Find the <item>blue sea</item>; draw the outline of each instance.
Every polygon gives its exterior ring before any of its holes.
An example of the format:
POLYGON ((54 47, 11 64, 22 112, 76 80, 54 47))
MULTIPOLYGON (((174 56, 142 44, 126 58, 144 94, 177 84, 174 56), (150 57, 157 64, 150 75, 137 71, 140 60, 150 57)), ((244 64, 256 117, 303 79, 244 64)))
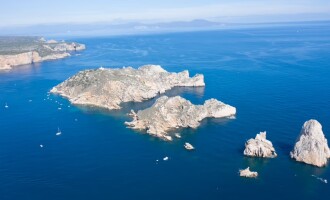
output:
POLYGON ((75 38, 68 39, 86 44, 87 50, 76 53, 65 59, 17 67, 12 71, 0 73, 0 200, 7 200, 54 200, 77 199, 81 200, 138 199, 268 199, 327 199, 330 195, 330 185, 320 181, 317 177, 330 180, 330 167, 319 168, 293 161, 289 156, 304 121, 316 118, 322 125, 326 137, 330 140, 330 22, 321 23, 307 23, 212 31, 157 34, 151 35, 75 38), (126 128, 123 122, 131 120, 126 114, 131 108, 138 110, 152 105, 156 98, 142 103, 126 103, 122 110, 110 111, 89 107, 75 106, 59 96, 51 95, 47 98, 49 89, 82 70, 102 67, 113 68, 128 66, 138 67, 146 64, 158 64, 168 71, 177 72, 188 69, 191 75, 198 73, 205 75, 206 88, 175 88, 165 94, 169 96, 179 95, 196 104, 202 104, 206 99, 215 98, 236 107, 237 113, 236 119, 207 119, 202 121, 201 126, 196 129, 181 129, 182 139, 166 142, 126 128), (267 136, 274 144, 278 157, 273 159, 250 158, 243 156, 244 143, 261 131, 267 131, 267 136), (251 170, 260 172, 256 180, 238 177, 238 170, 249 166, 251 170), (183 148, 185 141, 193 144, 197 150, 189 152, 183 148), (58 127, 62 131, 62 135, 56 137, 58 127), (169 161, 162 161, 165 156, 169 157, 169 161))

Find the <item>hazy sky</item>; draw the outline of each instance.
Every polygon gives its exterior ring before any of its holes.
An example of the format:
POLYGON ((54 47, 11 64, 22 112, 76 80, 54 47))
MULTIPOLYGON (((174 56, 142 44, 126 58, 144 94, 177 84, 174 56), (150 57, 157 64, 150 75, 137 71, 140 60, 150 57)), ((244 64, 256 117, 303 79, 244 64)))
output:
POLYGON ((0 26, 27 25, 49 23, 69 23, 73 22, 78 23, 101 22, 136 21, 141 21, 145 22, 158 21, 190 20, 195 19, 208 19, 226 22, 243 20, 242 22, 252 21, 259 19, 263 19, 263 21, 281 21, 283 18, 293 16, 291 20, 311 20, 315 19, 322 20, 330 20, 330 0, 237 0, 163 0, 159 1, 153 0, 120 0, 116 1, 112 0, 54 0, 50 1, 42 0, 0 0, 0 26))

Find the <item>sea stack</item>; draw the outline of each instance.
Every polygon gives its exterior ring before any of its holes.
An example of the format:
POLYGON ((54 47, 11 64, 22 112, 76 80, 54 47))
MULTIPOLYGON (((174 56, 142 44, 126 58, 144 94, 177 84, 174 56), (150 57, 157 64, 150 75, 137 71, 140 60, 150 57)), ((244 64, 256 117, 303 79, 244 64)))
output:
POLYGON ((258 176, 258 172, 256 172, 250 171, 249 167, 245 168, 247 169, 239 170, 239 174, 241 177, 254 178, 258 176))
POLYGON ((245 149, 243 153, 247 156, 260 157, 273 158, 277 156, 277 155, 271 141, 267 140, 266 137, 266 131, 264 132, 260 132, 260 133, 256 135, 255 139, 252 138, 248 140, 245 144, 245 149))
POLYGON ((156 137, 163 138, 168 135, 170 130, 174 130, 177 128, 184 127, 197 128, 202 120, 209 117, 216 118, 226 117, 231 116, 236 114, 236 108, 214 99, 207 100, 203 105, 193 105, 190 101, 183 98, 179 96, 171 97, 163 96, 158 98, 154 104, 150 107, 144 110, 141 110, 136 113, 133 110, 130 115, 134 120, 130 122, 124 122, 127 126, 133 129, 137 129, 144 130, 149 134, 156 137))
POLYGON ((311 120, 305 122, 302 128, 301 132, 293 149, 290 154, 292 158, 299 162, 304 162, 304 163, 320 167, 326 166, 327 161, 330 157, 330 151, 327 140, 324 135, 322 129, 322 125, 316 120, 311 119, 311 120))

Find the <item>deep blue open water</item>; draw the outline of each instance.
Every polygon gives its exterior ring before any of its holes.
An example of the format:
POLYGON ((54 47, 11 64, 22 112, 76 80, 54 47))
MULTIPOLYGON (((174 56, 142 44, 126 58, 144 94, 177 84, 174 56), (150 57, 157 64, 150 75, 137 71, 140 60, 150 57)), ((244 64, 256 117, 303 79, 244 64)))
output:
POLYGON ((330 180, 330 167, 319 168, 296 162, 290 159, 289 154, 304 122, 312 118, 316 119, 322 124, 325 135, 330 139, 330 23, 311 23, 296 25, 249 29, 243 29, 156 35, 112 37, 104 38, 71 38, 87 45, 87 50, 66 59, 18 67, 11 71, 0 73, 0 200, 6 200, 99 199, 282 199, 327 199, 330 195, 330 185, 317 180, 313 175, 330 180), (129 119, 125 113, 133 107, 135 110, 145 108, 151 105, 155 99, 142 103, 125 103, 123 110, 110 112, 99 109, 71 106, 69 102, 61 97, 52 95, 47 100, 47 92, 54 86, 81 70, 103 66, 108 68, 127 66, 138 67, 145 64, 161 64, 166 70, 178 72, 188 68, 192 75, 202 72, 205 76, 206 88, 176 88, 168 92, 167 96, 180 95, 199 105, 209 98, 216 98, 237 108, 237 119, 205 119, 199 128, 180 130, 184 138, 170 142, 165 142, 126 128, 123 123, 129 119), (243 157, 244 142, 261 131, 267 131, 267 136, 273 143, 278 155, 276 159, 263 159, 243 157), (259 172, 259 177, 255 179, 240 178, 237 170, 248 167, 259 172), (182 148, 185 141, 195 145, 196 150, 191 153, 182 148), (62 136, 54 136, 59 126, 62 132, 62 136), (166 156, 170 157, 168 161, 161 160, 166 156), (3 108, 6 102, 10 108, 3 108))

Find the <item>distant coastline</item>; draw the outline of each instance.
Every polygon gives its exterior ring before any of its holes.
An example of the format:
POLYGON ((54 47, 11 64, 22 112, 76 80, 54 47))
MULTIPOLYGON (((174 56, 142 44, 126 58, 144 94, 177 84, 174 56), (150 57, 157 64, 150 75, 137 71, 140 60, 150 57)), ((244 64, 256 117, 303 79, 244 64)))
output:
POLYGON ((70 56, 69 52, 74 51, 78 51, 83 50, 86 48, 84 44, 74 43, 76 42, 70 42, 51 40, 46 40, 42 37, 0 37, 0 70, 10 70, 16 66, 41 62, 48 60, 52 60, 64 58, 70 56))

